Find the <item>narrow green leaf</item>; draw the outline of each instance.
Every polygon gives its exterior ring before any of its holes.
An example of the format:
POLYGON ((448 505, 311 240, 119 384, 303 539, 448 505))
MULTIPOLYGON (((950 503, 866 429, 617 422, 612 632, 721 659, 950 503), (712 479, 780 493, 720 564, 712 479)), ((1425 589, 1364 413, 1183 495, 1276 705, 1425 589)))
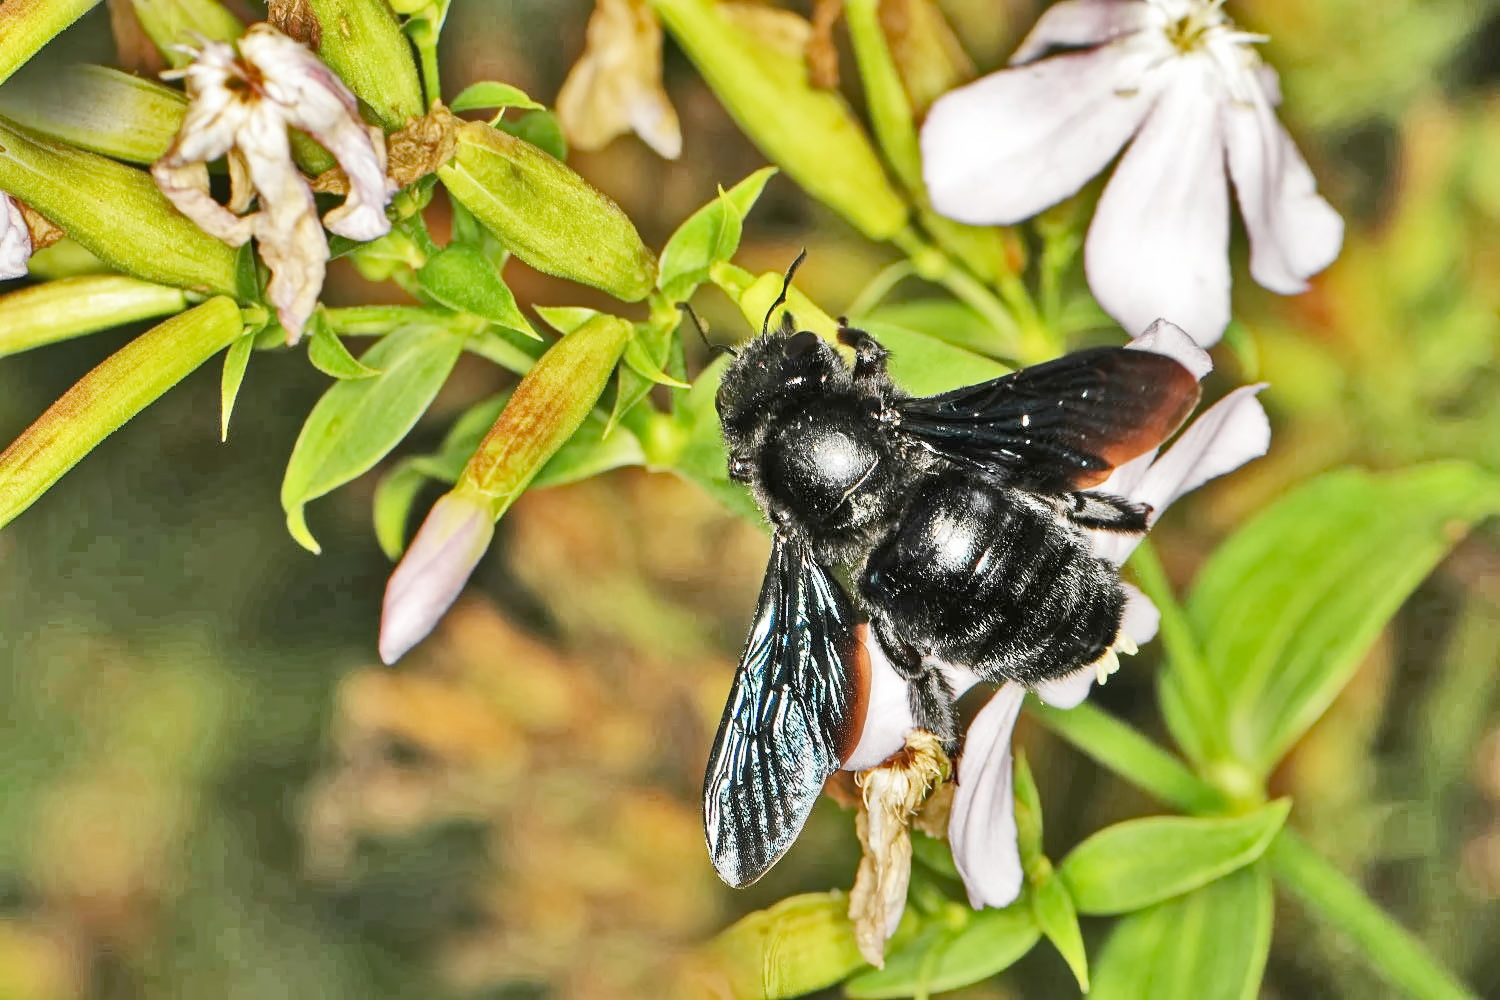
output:
POLYGON ((1153 817, 1123 822, 1099 831, 1077 846, 1062 862, 1059 869, 1080 912, 1093 915, 1116 914, 1136 910, 1196 889, 1258 860, 1285 822, 1291 802, 1283 798, 1242 816, 1221 818, 1153 817))
POLYGON ((1191 893, 1124 917, 1113 931, 1094 967, 1092 1000, 1256 1000, 1268 953, 1273 916, 1271 884, 1264 865, 1258 864, 1240 870, 1191 893))
POLYGON ((537 306, 536 311, 543 321, 561 334, 568 334, 601 313, 597 310, 581 307, 563 306, 559 307, 537 306))
POLYGON ((376 488, 372 503, 374 528, 377 541, 386 557, 394 561, 399 558, 406 546, 406 527, 415 501, 422 488, 429 480, 418 460, 406 459, 398 463, 382 477, 376 488))
POLYGON ((493 263, 476 247, 456 244, 448 247, 430 257, 417 273, 417 280, 422 289, 436 301, 451 308, 479 316, 491 322, 522 333, 534 339, 541 339, 519 308, 512 292, 504 282, 493 263))
POLYGON ((1044 860, 1043 847, 1043 816, 1039 793, 1024 752, 1018 750, 1014 757, 1014 792, 1018 847, 1024 869, 1030 871, 1039 861, 1044 860))
POLYGON ((776 167, 765 167, 750 175, 726 192, 721 189, 717 198, 690 216, 672 235, 662 251, 657 285, 672 302, 686 301, 698 286, 709 279, 709 268, 714 263, 731 259, 739 247, 743 221, 759 197, 767 182, 776 172, 776 167))
POLYGON ((481 81, 466 87, 453 99, 450 108, 454 113, 472 110, 518 108, 530 110, 543 110, 545 106, 532 99, 520 89, 512 85, 494 81, 481 81))
POLYGON ((281 500, 293 538, 312 552, 320 550, 305 523, 304 505, 369 470, 414 427, 444 382, 462 350, 464 337, 446 330, 417 327, 395 331, 363 354, 361 362, 382 372, 373 378, 338 382, 323 395, 310 414, 296 442, 281 488, 281 500))
POLYGON ((1028 902, 1023 900, 1002 910, 986 909, 973 914, 960 904, 955 904, 946 923, 925 929, 908 944, 887 957, 885 968, 861 973, 846 984, 845 993, 852 998, 900 998, 955 989, 976 983, 1009 967, 1031 950, 1041 934, 1028 902))
POLYGON ((880 305, 863 315, 852 315, 851 324, 864 329, 868 323, 879 323, 914 331, 980 354, 985 354, 1001 346, 990 323, 972 307, 960 301, 943 298, 926 298, 880 305))
POLYGON ((1032 888, 1031 899, 1033 914, 1040 929, 1065 960, 1083 992, 1089 992, 1090 986, 1088 962, 1074 902, 1064 881, 1053 874, 1032 888))
POLYGON ((893 378, 903 389, 918 395, 933 394, 957 387, 986 381, 1008 373, 1010 369, 997 361, 915 331, 881 322, 868 322, 863 328, 891 352, 889 367, 893 378))
POLYGON ((1208 719, 1186 711, 1170 671, 1160 689, 1165 713, 1185 750, 1200 761, 1230 757, 1265 775, 1344 688, 1371 643, 1416 586, 1479 518, 1500 511, 1500 479, 1471 465, 1454 461, 1380 475, 1350 469, 1322 475, 1268 508, 1219 548, 1200 574, 1186 609, 1223 695, 1226 719, 1208 719))
POLYGON ((865 965, 856 945, 845 893, 833 891, 789 897, 769 908, 749 914, 718 935, 703 948, 694 964, 696 985, 710 995, 738 1000, 775 1000, 799 996, 830 986, 865 965))
POLYGON ((559 161, 567 161, 569 149, 565 135, 555 114, 548 110, 534 110, 526 113, 513 120, 503 119, 494 122, 493 126, 537 147, 559 161))
POLYGON ((315 313, 308 323, 311 333, 308 348, 308 359, 321 372, 339 380, 357 380, 379 375, 380 371, 365 365, 351 355, 341 339, 337 336, 321 313, 315 313))
POLYGON ((229 346, 226 352, 221 378, 221 442, 226 441, 233 408, 247 369, 251 353, 255 345, 257 333, 252 331, 244 334, 229 346))
POLYGON ((666 354, 670 346, 670 331, 666 337, 656 337, 658 344, 647 343, 645 336, 639 334, 631 339, 625 348, 623 359, 633 372, 652 383, 680 389, 690 389, 690 384, 670 376, 663 369, 665 358, 658 360, 655 354, 666 354))

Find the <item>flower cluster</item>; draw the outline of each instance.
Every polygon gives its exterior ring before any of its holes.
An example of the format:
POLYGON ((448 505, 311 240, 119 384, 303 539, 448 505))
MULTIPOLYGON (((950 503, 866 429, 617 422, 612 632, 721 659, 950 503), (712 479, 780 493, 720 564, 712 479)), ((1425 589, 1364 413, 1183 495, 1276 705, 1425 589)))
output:
POLYGON ((1259 284, 1280 294, 1296 294, 1337 256, 1342 242, 1342 219, 1315 191, 1314 177, 1273 110, 1280 100, 1277 76, 1250 46, 1262 38, 1239 30, 1222 11, 1222 0, 1063 0, 1048 9, 1011 59, 1013 66, 946 94, 934 105, 921 134, 925 182, 935 208, 944 215, 973 224, 1018 223, 1073 194, 1128 146, 1099 202, 1084 248, 1088 283, 1102 307, 1133 333, 1160 316, 1171 317, 1208 346, 1218 340, 1230 317, 1229 230, 1226 171, 1233 182, 1251 246, 1250 272, 1259 284))
POLYGON ((241 246, 253 236, 271 272, 268 294, 290 343, 297 342, 320 294, 329 249, 322 227, 350 239, 368 241, 390 232, 384 209, 395 189, 386 177, 384 133, 362 122, 354 96, 334 72, 305 47, 266 23, 252 26, 235 46, 204 40, 200 49, 186 49, 195 60, 185 68, 162 75, 185 80, 191 103, 175 143, 151 168, 158 185, 176 207, 202 228, 231 246, 241 246), (293 160, 288 130, 296 128, 313 137, 333 155, 348 179, 349 193, 343 205, 331 211, 319 222, 312 190, 293 160), (206 163, 227 156, 232 195, 227 208, 210 197, 206 163), (244 215, 256 197, 260 210, 244 215))

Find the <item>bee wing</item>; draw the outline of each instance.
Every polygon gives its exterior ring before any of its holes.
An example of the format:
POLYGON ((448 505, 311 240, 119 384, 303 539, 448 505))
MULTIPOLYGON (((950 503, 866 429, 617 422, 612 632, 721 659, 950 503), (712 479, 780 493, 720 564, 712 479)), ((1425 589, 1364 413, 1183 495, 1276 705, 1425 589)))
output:
POLYGON ((723 880, 736 888, 758 880, 781 856, 797 837, 827 778, 838 769, 857 743, 868 685, 868 668, 855 637, 854 610, 841 585, 813 559, 805 545, 776 535, 755 616, 710 757, 704 784, 705 829, 712 862, 723 880))
POLYGON ((1107 347, 1080 351, 985 382, 933 396, 903 400, 895 404, 900 416, 899 430, 923 446, 958 463, 1000 475, 1008 485, 1050 494, 1083 489, 1103 481, 1111 469, 1163 443, 1191 413, 1199 398, 1198 380, 1187 368, 1166 355, 1128 348, 1107 347))

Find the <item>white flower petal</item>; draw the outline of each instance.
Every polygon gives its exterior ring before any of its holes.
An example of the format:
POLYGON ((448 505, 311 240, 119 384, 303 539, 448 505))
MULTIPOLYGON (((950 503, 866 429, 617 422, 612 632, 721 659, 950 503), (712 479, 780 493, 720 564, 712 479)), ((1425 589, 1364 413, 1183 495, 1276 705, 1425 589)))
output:
POLYGON ((949 821, 949 841, 955 863, 974 908, 1006 906, 1016 898, 1023 886, 1014 810, 1011 736, 1026 691, 1019 684, 1005 683, 979 712, 969 729, 957 772, 957 785, 949 821))
POLYGON ((921 133, 924 178, 933 207, 944 216, 972 224, 1011 224, 1024 220, 1072 194, 1107 165, 1142 122, 1155 99, 1159 74, 1145 72, 1153 53, 1134 36, 1098 49, 1051 58, 1021 67, 997 72, 942 96, 932 106, 921 133))
POLYGON ((874 633, 866 624, 856 629, 856 635, 867 655, 870 669, 865 718, 859 741, 843 765, 844 770, 858 771, 877 766, 906 745, 907 736, 916 725, 910 704, 908 683, 894 669, 874 633))
POLYGON ((1118 0, 1061 0, 1045 10, 1009 61, 1012 66, 1032 61, 1053 48, 1077 48, 1097 46, 1150 26, 1155 19, 1148 4, 1118 0))
POLYGON ((32 252, 32 245, 28 228, 18 205, 6 194, 0 192, 0 280, 24 277, 28 272, 28 262, 32 252))
POLYGON ((1033 685, 1032 689, 1039 699, 1050 706, 1062 709, 1072 709, 1084 701, 1090 692, 1097 675, 1097 670, 1093 664, 1087 664, 1062 677, 1043 680, 1033 685))
POLYGON ((191 161, 173 166, 174 156, 170 154, 152 164, 150 171, 159 189, 177 210, 206 232, 230 246, 237 247, 247 242, 254 233, 253 217, 241 217, 229 211, 212 198, 209 188, 209 174, 203 162, 191 161))
MULTIPOLYGON (((1059 678, 1045 680, 1033 685, 1032 690, 1045 704, 1065 710, 1074 708, 1086 699, 1098 675, 1098 668, 1091 662, 1059 678)), ((1151 600, 1137 588, 1127 582, 1120 582, 1126 597, 1120 628, 1120 636, 1138 647, 1152 640, 1155 636, 1159 627, 1160 613, 1151 600)))
POLYGON ((379 652, 384 663, 392 664, 429 634, 460 593, 493 538, 493 518, 484 502, 472 495, 452 492, 437 500, 388 582, 382 606, 379 652))
POLYGON ((1102 307, 1132 333, 1144 331, 1157 317, 1169 317, 1205 346, 1216 343, 1229 319, 1228 210, 1219 107, 1226 96, 1208 60, 1181 58, 1158 75, 1171 80, 1120 163, 1101 198, 1085 243, 1085 265, 1090 287, 1102 307))
POLYGON ((1227 103, 1224 113, 1228 164, 1250 243, 1250 272, 1259 284, 1282 295, 1305 291, 1307 278, 1323 270, 1337 257, 1342 245, 1343 219, 1316 191, 1316 180, 1264 94, 1257 93, 1251 104, 1227 103))
POLYGON ((1127 596, 1121 624, 1121 633, 1139 648, 1154 639, 1158 631, 1160 622, 1160 613, 1150 598, 1132 584, 1122 581, 1121 586, 1127 596))
POLYGON ((1213 363, 1209 354, 1199 346, 1197 341, 1181 328, 1165 319, 1157 319, 1141 334, 1128 343, 1125 347, 1164 355, 1172 358, 1185 367, 1200 381, 1212 371, 1213 363))
POLYGON ((682 139, 678 117, 664 91, 658 90, 643 91, 635 95, 628 108, 628 119, 630 126, 652 150, 665 159, 675 160, 681 155, 682 139))
POLYGON ((1216 477, 1225 474, 1266 453, 1270 442, 1270 427, 1264 409, 1255 397, 1267 384, 1261 383, 1235 389, 1198 417, 1165 453, 1155 461, 1129 498, 1152 506, 1152 522, 1176 499, 1216 477))

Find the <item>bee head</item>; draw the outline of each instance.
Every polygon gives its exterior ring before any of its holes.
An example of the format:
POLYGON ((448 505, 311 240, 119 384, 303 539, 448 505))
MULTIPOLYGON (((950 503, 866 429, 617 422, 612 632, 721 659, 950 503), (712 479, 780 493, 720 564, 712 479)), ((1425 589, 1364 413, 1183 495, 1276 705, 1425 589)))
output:
POLYGON ((796 331, 789 321, 781 330, 759 336, 744 347, 727 368, 716 398, 716 405, 731 452, 752 448, 780 409, 807 397, 848 388, 851 382, 848 367, 832 346, 810 331, 796 331))

